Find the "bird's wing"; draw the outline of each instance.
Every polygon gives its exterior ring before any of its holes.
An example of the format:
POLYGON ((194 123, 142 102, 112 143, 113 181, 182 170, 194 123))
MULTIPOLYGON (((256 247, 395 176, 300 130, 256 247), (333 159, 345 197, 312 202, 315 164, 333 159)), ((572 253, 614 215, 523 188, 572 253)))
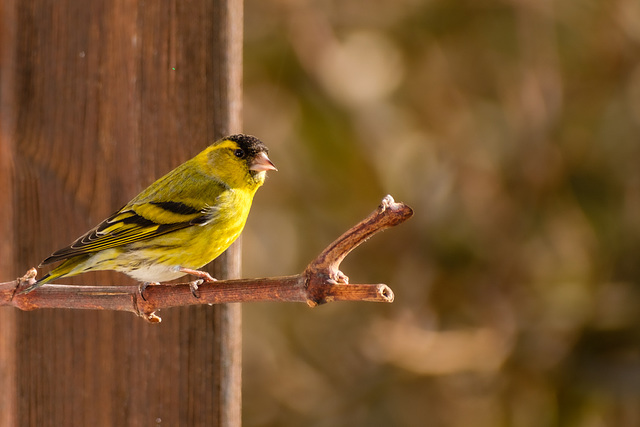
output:
POLYGON ((202 225, 212 220, 216 213, 215 209, 206 207, 199 209, 184 203, 169 201, 158 201, 125 206, 68 246, 57 251, 43 261, 40 265, 45 265, 79 255, 90 253, 153 238, 180 229, 196 225, 202 225))

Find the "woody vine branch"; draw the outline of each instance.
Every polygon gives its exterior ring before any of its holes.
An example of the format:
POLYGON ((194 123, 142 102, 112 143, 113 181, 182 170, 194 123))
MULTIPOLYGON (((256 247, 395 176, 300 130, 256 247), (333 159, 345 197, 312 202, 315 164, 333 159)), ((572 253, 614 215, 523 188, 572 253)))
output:
POLYGON ((13 306, 22 310, 32 310, 42 308, 65 308, 130 311, 152 322, 162 321, 155 313, 161 309, 189 305, 260 301, 306 302, 310 307, 334 301, 355 301, 392 302, 394 298, 393 291, 385 284, 349 284, 347 276, 340 271, 340 264, 350 252, 377 232, 404 222, 413 215, 412 209, 405 204, 396 202, 388 194, 370 215, 348 230, 325 249, 298 275, 252 279, 223 280, 199 285, 197 299, 192 292, 192 282, 148 287, 144 291, 144 298, 137 286, 94 286, 47 284, 27 294, 18 294, 19 290, 34 282, 37 272, 31 268, 22 278, 0 284, 0 305, 13 306))

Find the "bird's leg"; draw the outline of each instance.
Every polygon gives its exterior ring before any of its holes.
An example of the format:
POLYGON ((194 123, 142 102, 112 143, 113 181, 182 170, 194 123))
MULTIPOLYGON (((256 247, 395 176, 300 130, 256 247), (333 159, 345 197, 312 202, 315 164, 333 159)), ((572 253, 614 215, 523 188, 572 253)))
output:
POLYGON ((192 275, 198 277, 202 279, 206 282, 213 282, 217 280, 214 278, 208 273, 204 271, 197 270, 181 267, 179 270, 180 272, 192 275))
POLYGON ((217 280, 210 275, 210 274, 204 271, 197 270, 186 268, 180 268, 179 271, 188 274, 201 278, 198 280, 196 280, 189 283, 192 293, 195 298, 199 298, 198 290, 198 286, 204 282, 213 282, 217 280))
POLYGON ((144 292, 149 285, 159 285, 159 283, 157 282, 141 282, 139 285, 138 289, 140 294, 144 301, 148 301, 147 300, 144 295, 144 292))

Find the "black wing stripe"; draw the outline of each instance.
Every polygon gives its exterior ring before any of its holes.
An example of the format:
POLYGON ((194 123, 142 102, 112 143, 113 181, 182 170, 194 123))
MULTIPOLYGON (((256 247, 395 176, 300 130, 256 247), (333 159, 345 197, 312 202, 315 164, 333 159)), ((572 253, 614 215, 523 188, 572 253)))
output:
POLYGON ((162 201, 160 202, 150 202, 150 203, 163 209, 169 212, 182 215, 191 215, 199 213, 201 211, 185 204, 179 202, 167 201, 162 201))
MULTIPOLYGON (((111 218, 104 221, 100 224, 93 230, 86 235, 82 237, 75 242, 70 246, 73 246, 78 243, 79 244, 86 243, 88 242, 84 239, 93 240, 97 237, 99 233, 117 223, 123 223, 129 225, 135 224, 141 227, 149 227, 156 224, 152 221, 143 217, 132 211, 133 215, 122 218, 116 221, 110 221, 111 218)), ((119 234, 117 231, 112 234, 116 235, 119 234)))

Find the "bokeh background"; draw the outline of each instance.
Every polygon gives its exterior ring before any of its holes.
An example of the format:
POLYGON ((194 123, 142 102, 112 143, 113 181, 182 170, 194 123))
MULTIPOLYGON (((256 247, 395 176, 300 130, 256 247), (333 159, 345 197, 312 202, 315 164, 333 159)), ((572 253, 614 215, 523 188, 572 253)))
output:
POLYGON ((336 303, 311 309, 302 304, 250 303, 244 308, 244 422, 246 426, 589 426, 640 426, 640 38, 640 3, 636 0, 490 0, 481 2, 469 0, 247 0, 245 12, 245 130, 264 139, 278 168, 257 196, 243 241, 245 277, 298 273, 332 240, 373 210, 386 193, 414 207, 415 215, 409 222, 375 237, 348 257, 341 267, 354 283, 387 283, 396 293, 394 304, 336 303))

